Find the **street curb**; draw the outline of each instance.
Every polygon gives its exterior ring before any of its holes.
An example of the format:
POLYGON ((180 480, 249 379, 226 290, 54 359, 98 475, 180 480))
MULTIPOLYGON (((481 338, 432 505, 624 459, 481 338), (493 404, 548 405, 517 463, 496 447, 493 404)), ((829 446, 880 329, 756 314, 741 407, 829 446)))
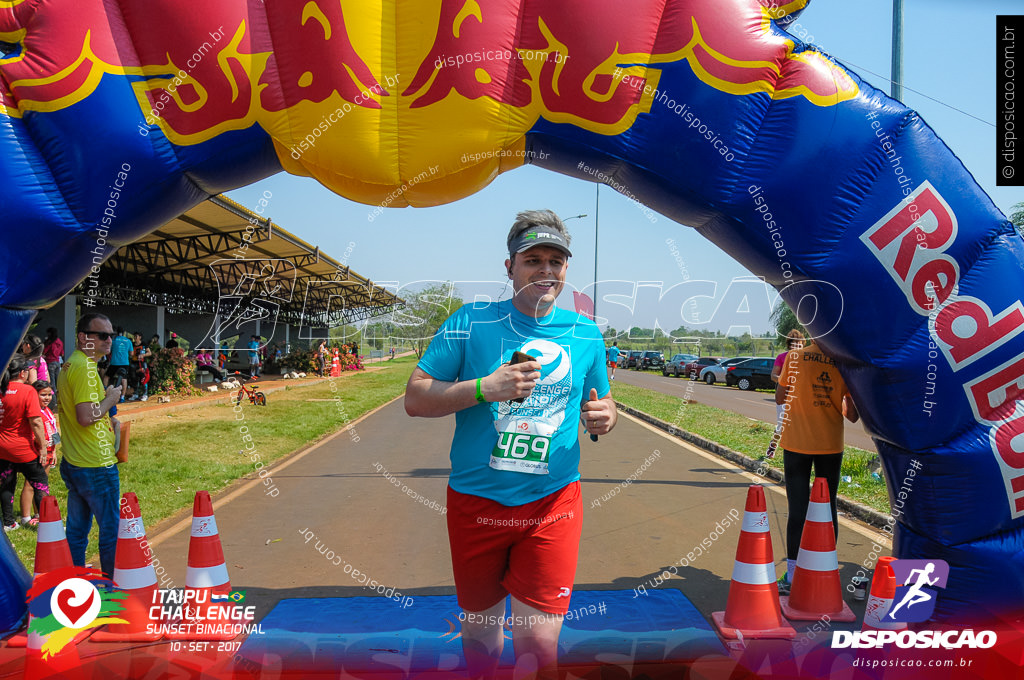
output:
MULTIPOLYGON (((201 408, 214 404, 221 403, 226 399, 230 402, 237 390, 233 389, 228 391, 220 391, 213 393, 205 392, 201 395, 184 398, 177 397, 178 401, 163 403, 146 401, 144 406, 127 409, 119 409, 118 418, 123 421, 131 421, 140 420, 148 416, 201 408)), ((332 378, 322 377, 289 380, 287 383, 280 379, 275 379, 269 383, 265 382, 260 391, 267 394, 285 390, 320 384, 332 378)), ((361 370, 342 372, 341 378, 362 374, 361 370)), ((383 369, 379 367, 373 367, 374 371, 383 369)), ((161 395, 154 395, 153 399, 161 395)), ((139 402, 130 402, 134 405, 139 402)), ((118 404, 122 407, 126 404, 118 404)))
MULTIPOLYGON (((734 450, 690 432, 678 428, 668 423, 620 402, 615 401, 617 408, 622 411, 691 444, 725 459, 751 472, 757 473, 761 467, 758 461, 734 450)), ((892 524, 889 516, 867 506, 839 495, 837 499, 837 508, 846 514, 854 517, 878 529, 883 529, 892 524)), ((761 475, 780 483, 784 483, 784 474, 778 469, 768 467, 761 475)))

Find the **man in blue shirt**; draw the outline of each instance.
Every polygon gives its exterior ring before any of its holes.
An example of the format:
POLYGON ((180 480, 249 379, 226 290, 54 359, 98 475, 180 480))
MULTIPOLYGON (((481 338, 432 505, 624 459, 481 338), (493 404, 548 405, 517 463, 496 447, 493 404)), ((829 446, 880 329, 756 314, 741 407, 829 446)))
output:
POLYGON ((411 416, 440 417, 456 413, 446 514, 457 595, 463 613, 462 640, 470 676, 493 677, 502 651, 505 596, 512 595, 512 628, 518 663, 554 678, 559 631, 569 604, 576 569, 582 518, 580 491, 578 422, 594 435, 607 434, 618 420, 608 385, 603 338, 593 321, 554 306, 564 285, 569 255, 569 236, 561 220, 551 211, 520 212, 508 236, 509 259, 504 262, 515 293, 511 300, 480 306, 468 304, 452 314, 435 336, 409 380, 404 407, 411 416), (534 358, 511 364, 517 351, 534 358))
POLYGON ((259 337, 253 334, 248 345, 250 369, 250 379, 254 379, 260 377, 260 361, 259 352, 260 346, 259 337))
POLYGON ((125 399, 126 384, 130 366, 130 357, 133 347, 133 343, 126 335, 123 327, 118 326, 114 329, 116 334, 112 341, 109 363, 106 373, 108 380, 108 385, 121 387, 121 395, 119 403, 123 403, 125 399))
POLYGON ((615 380, 615 372, 620 351, 617 345, 617 340, 608 351, 608 365, 610 369, 610 380, 615 380))

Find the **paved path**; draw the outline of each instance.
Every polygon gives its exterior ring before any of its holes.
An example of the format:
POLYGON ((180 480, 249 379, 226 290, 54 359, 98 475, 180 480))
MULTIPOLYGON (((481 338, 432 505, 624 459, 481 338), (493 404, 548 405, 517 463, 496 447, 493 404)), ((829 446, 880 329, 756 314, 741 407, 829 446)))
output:
MULTIPOLYGON (((637 371, 618 368, 616 372, 616 382, 638 386, 681 398, 685 396, 699 403, 733 412, 774 425, 776 421, 774 395, 765 391, 753 391, 745 392, 733 387, 728 387, 719 382, 711 386, 696 380, 691 383, 686 378, 663 377, 660 371, 637 371)), ((877 452, 875 444, 864 428, 861 422, 854 424, 845 421, 845 443, 872 452, 877 452)))
MULTIPOLYGON (((415 419, 407 416, 399 399, 353 425, 359 442, 348 431, 340 433, 270 469, 273 482, 281 491, 277 497, 266 496, 259 482, 240 485, 215 500, 216 515, 233 587, 248 590, 248 600, 262 618, 279 599, 293 597, 341 597, 370 595, 349 574, 317 551, 317 544, 372 578, 411 596, 454 593, 444 515, 404 493, 402 485, 440 507, 445 500, 449 443, 455 419, 415 419), (384 477, 385 471, 399 481, 398 487, 384 477), (316 535, 307 542, 303 531, 316 535)), ((584 437, 582 463, 584 522, 576 589, 624 589, 637 587, 696 550, 733 508, 742 514, 747 487, 759 478, 623 415, 615 432, 594 444, 584 437), (661 452, 633 484, 619 485, 657 451, 661 452), (600 507, 593 502, 617 489, 600 507)), ((660 588, 679 588, 706 617, 725 606, 739 529, 735 523, 660 588)), ((188 518, 152 537, 156 555, 179 587, 183 587, 188 541, 188 518)), ((847 523, 840 528, 839 556, 844 584, 871 550, 873 531, 847 523)), ((770 490, 766 493, 776 562, 782 562, 786 512, 784 495, 770 490)))

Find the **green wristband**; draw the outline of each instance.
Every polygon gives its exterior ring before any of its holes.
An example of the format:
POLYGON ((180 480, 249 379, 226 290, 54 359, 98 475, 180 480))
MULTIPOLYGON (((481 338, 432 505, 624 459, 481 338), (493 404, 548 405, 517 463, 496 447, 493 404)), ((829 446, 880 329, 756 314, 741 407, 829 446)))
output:
POLYGON ((482 378, 476 378, 476 400, 480 403, 486 403, 487 401, 483 395, 481 386, 482 378))

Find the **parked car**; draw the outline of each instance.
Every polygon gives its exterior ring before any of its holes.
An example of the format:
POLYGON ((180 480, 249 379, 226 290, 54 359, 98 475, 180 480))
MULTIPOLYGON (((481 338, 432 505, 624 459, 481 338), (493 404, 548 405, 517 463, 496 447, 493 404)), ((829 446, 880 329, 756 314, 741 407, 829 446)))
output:
POLYGON ((753 357, 732 357, 734 358, 725 359, 714 365, 710 365, 700 370, 697 378, 712 386, 717 381, 725 382, 727 369, 732 366, 751 359, 753 357))
POLYGON ((641 350, 631 350, 622 354, 620 367, 625 368, 630 368, 635 367, 638 359, 643 353, 641 350))
POLYGON ((730 386, 737 386, 740 390, 769 389, 774 389, 775 383, 771 378, 771 373, 774 363, 774 358, 753 358, 730 367, 726 370, 726 384, 730 386))
POLYGON ((662 370, 663 376, 667 376, 671 373, 677 377, 683 372, 683 366, 688 363, 697 359, 696 355, 682 353, 673 355, 670 360, 666 362, 662 370))
POLYGON ((682 369, 682 374, 691 379, 696 379, 703 368, 718 364, 722 360, 718 357, 705 356, 689 362, 684 365, 682 369))
POLYGON ((641 355, 637 360, 637 364, 636 368, 639 370, 660 369, 664 367, 665 363, 664 356, 661 351, 643 351, 641 355))

